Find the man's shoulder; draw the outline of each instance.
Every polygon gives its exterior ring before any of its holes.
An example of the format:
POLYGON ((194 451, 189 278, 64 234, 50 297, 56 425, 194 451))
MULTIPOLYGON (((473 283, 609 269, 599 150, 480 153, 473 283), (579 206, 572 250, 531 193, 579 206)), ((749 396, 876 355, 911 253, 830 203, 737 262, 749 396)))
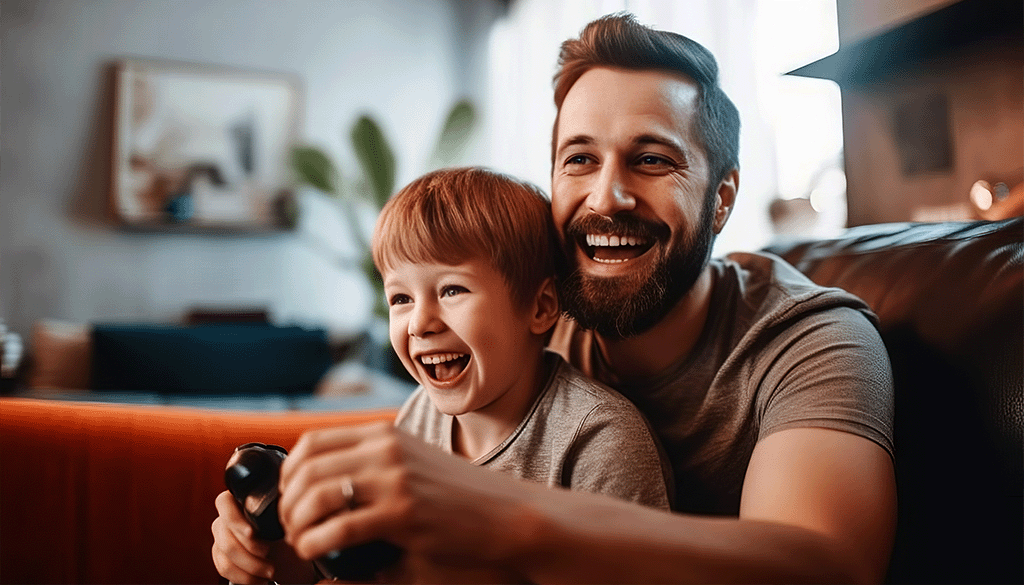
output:
POLYGON ((731 298, 735 305, 734 310, 748 322, 761 322, 767 325, 774 325, 784 321, 790 322, 834 310, 858 320, 862 316, 874 323, 876 318, 866 303, 854 295, 842 289, 818 285, 782 259, 771 254, 763 253, 733 252, 723 258, 712 260, 712 269, 718 274, 716 295, 731 298), (846 309, 853 309, 853 314, 846 309))

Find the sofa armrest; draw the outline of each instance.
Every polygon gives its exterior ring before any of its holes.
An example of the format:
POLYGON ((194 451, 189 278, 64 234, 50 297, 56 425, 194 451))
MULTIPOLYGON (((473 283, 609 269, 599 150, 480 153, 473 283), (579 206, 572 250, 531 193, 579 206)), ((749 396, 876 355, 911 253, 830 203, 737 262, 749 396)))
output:
POLYGON ((160 406, 130 406, 9 398, 0 399, 0 433, 3 437, 3 459, 0 468, 0 491, 3 495, 3 513, 0 517, 0 564, 5 582, 120 583, 220 583, 210 555, 213 540, 210 527, 216 515, 214 499, 224 488, 223 475, 225 463, 236 445, 252 441, 278 444, 290 449, 306 429, 395 420, 396 409, 325 413, 257 413, 218 411, 160 406))

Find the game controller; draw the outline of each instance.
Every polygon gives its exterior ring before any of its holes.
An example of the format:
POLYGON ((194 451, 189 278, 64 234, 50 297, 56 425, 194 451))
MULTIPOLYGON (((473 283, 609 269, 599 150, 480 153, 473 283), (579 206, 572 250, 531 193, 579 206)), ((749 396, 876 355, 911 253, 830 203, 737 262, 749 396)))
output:
MULTIPOLYGON (((283 447, 258 443, 247 443, 237 448, 230 458, 225 473, 225 482, 230 492, 255 530, 257 539, 266 540, 277 540, 283 538, 284 532, 279 519, 277 505, 279 496, 278 483, 280 467, 288 453, 283 447)), ((404 550, 387 541, 373 541, 330 552, 313 563, 324 577, 350 581, 372 581, 384 570, 394 566, 401 560, 404 550)))

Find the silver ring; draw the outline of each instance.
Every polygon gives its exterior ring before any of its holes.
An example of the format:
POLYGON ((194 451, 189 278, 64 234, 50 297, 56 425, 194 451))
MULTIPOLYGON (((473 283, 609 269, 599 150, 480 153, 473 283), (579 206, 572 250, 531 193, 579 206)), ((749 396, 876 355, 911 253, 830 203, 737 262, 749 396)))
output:
POLYGON ((355 505, 355 493, 353 481, 349 475, 346 475, 341 478, 341 486, 342 494, 345 500, 345 505, 347 509, 354 509, 355 505))

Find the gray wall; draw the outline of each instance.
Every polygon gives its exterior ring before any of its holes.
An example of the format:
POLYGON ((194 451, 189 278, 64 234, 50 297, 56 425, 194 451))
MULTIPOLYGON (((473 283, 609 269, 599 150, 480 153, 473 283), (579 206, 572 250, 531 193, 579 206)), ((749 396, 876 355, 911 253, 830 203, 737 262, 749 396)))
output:
MULTIPOLYGON (((35 319, 54 318, 76 321, 176 321, 192 306, 267 307, 276 322, 323 325, 340 335, 362 328, 370 317, 371 291, 356 271, 340 269, 296 235, 222 236, 129 233, 116 228, 107 214, 111 84, 104 74, 106 64, 120 57, 150 57, 295 73, 303 79, 305 95, 304 138, 327 148, 345 169, 354 166, 344 137, 355 116, 364 111, 375 113, 398 151, 400 184, 419 175, 449 104, 466 94, 482 106, 488 29, 502 3, 429 0, 4 0, 0 10, 0 113, 0 319, 26 337, 35 319)), ((342 254, 353 247, 330 203, 315 194, 303 192, 303 228, 326 236, 342 254)))

